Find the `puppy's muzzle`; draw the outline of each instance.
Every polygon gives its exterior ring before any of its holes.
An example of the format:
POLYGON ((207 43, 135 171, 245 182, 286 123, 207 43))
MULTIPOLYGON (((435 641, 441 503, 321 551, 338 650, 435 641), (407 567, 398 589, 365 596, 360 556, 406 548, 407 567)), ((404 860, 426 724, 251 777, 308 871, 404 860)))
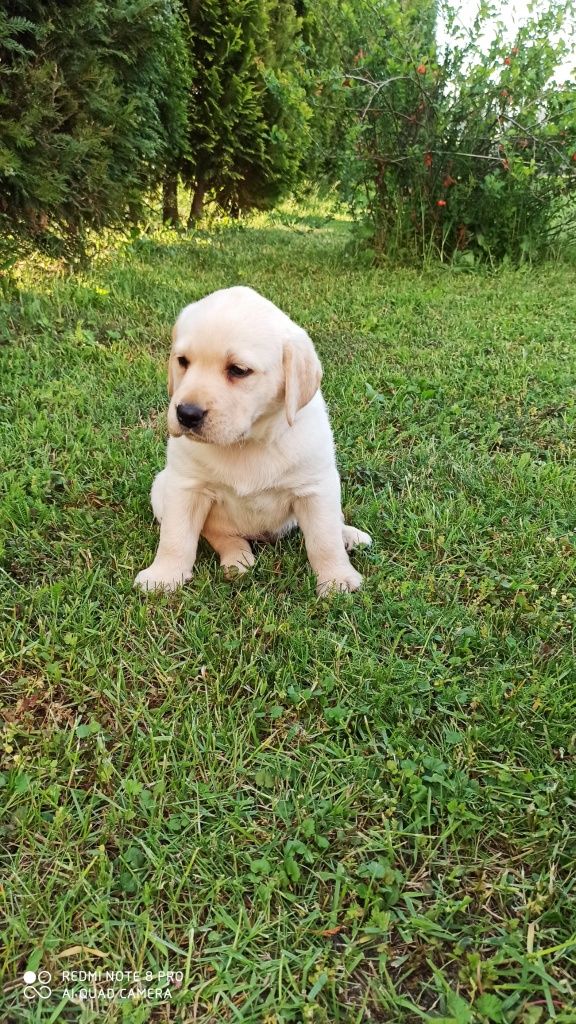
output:
POLYGON ((176 413, 177 419, 181 426, 187 429, 198 430, 206 417, 207 411, 194 404, 183 403, 176 406, 176 413))

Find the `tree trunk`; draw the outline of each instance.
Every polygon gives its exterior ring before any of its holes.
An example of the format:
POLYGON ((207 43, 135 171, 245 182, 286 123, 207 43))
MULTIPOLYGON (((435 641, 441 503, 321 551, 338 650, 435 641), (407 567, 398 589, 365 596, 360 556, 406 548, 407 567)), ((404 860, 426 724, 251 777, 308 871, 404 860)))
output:
POLYGON ((177 226, 179 221, 177 189, 178 187, 178 179, 175 173, 168 172, 163 179, 163 223, 168 225, 177 226))
POLYGON ((203 211, 204 199, 206 191, 206 186, 204 182, 199 181, 193 195, 188 222, 188 227, 193 228, 197 220, 201 218, 203 211))

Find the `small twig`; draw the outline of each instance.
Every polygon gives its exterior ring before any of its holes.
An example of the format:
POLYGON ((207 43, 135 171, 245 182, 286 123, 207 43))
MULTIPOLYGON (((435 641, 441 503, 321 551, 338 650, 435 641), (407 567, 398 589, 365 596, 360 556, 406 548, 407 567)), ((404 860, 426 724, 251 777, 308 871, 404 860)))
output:
POLYGON ((409 75, 401 75, 393 76, 385 80, 377 82, 372 79, 353 73, 343 72, 346 79, 357 81, 367 85, 371 86, 374 90, 371 96, 363 110, 360 116, 363 121, 379 92, 384 88, 393 82, 398 81, 413 81, 409 75))

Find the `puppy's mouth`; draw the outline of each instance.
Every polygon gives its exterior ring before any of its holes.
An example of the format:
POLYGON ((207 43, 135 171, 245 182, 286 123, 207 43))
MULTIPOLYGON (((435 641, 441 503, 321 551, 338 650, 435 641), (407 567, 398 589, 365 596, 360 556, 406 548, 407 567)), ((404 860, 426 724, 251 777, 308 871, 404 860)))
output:
POLYGON ((193 430, 183 430, 182 435, 194 442, 215 446, 219 448, 231 448, 237 445, 241 445, 246 441, 248 432, 237 435, 231 438, 225 437, 224 438, 218 437, 206 436, 193 430))
POLYGON ((180 424, 173 426, 169 423, 168 430, 171 437, 185 437, 195 442, 208 443, 208 439, 202 434, 202 427, 186 427, 180 424))
POLYGON ((200 428, 184 428, 181 435, 195 442, 206 443, 210 443, 206 437, 202 435, 200 428))
POLYGON ((179 425, 176 430, 169 428, 169 434, 173 437, 184 437, 194 443, 199 443, 205 445, 212 445, 219 448, 230 448, 238 445, 242 445, 248 440, 249 430, 243 432, 232 437, 207 436, 201 432, 201 428, 185 428, 179 425))

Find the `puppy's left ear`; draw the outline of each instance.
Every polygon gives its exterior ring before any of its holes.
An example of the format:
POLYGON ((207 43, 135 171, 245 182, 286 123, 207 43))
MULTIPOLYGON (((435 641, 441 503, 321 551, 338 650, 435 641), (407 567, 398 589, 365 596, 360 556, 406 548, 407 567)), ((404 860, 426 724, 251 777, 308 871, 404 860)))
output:
POLYGON ((320 385, 322 376, 322 368, 312 342, 307 333, 303 329, 295 327, 293 332, 284 344, 283 355, 283 361, 285 388, 285 409, 288 422, 292 427, 297 412, 311 401, 320 385))
MULTIPOLYGON (((171 351, 169 356, 168 371, 168 394, 171 399, 174 392, 174 388, 175 384, 172 357, 172 353, 171 351)), ((176 335, 176 325, 174 325, 172 329, 172 343, 174 343, 176 335)))

